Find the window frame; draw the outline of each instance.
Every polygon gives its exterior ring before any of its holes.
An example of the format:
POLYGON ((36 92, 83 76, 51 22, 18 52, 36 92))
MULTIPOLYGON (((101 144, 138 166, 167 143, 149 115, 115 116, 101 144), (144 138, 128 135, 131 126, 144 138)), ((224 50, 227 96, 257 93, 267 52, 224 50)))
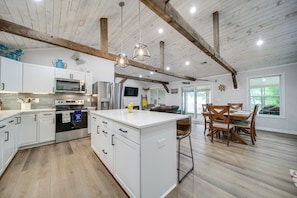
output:
MULTIPOLYGON (((250 110, 251 108, 251 104, 250 85, 250 81, 251 79, 260 78, 264 78, 276 76, 280 76, 280 87, 279 85, 280 91, 280 113, 279 115, 263 114, 257 114, 257 116, 265 118, 269 118, 284 119, 286 114, 285 111, 285 88, 284 84, 285 80, 285 74, 283 73, 273 73, 271 74, 266 74, 255 76, 251 76, 247 78, 247 94, 248 98, 247 99, 247 103, 250 110)), ((259 107, 258 112, 259 112, 261 110, 259 107)))
POLYGON ((159 91, 164 91, 165 95, 164 96, 164 102, 166 102, 166 90, 163 88, 153 88, 149 90, 149 95, 150 93, 149 98, 149 104, 160 105, 165 105, 163 104, 159 104, 160 99, 158 98, 160 98, 159 93, 159 91), (157 91, 157 104, 151 103, 151 97, 152 99, 151 92, 152 91, 154 91, 152 90, 157 91))

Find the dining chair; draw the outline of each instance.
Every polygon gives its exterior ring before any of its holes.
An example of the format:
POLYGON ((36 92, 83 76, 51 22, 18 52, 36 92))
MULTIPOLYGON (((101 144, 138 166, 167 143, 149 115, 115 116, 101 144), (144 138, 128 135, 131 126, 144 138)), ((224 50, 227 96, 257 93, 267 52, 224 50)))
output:
POLYGON ((229 146, 230 132, 230 130, 232 134, 234 125, 230 123, 230 106, 228 105, 209 105, 208 107, 210 118, 210 123, 211 133, 210 131, 211 138, 211 142, 213 142, 213 138, 214 134, 218 134, 221 131, 225 132, 227 135, 227 146, 229 146))
POLYGON ((188 118, 177 120, 177 131, 178 149, 177 153, 178 155, 178 165, 177 169, 178 173, 178 182, 181 183, 181 182, 194 168, 194 161, 192 148, 191 139, 190 135, 192 130, 191 129, 191 117, 188 117, 188 118), (181 155, 191 159, 191 168, 185 171, 180 169, 180 161, 181 155), (189 139, 190 155, 185 153, 181 152, 181 140, 182 140, 188 137, 189 139), (185 175, 182 177, 180 177, 180 171, 185 172, 185 175))
POLYGON ((229 104, 231 111, 233 110, 234 111, 242 110, 243 104, 244 103, 227 103, 228 106, 229 104))
POLYGON ((239 133, 239 135, 249 135, 252 143, 254 145, 255 140, 256 142, 256 132, 255 125, 256 117, 258 110, 259 105, 257 103, 254 107, 253 113, 251 119, 247 121, 239 121, 234 123, 235 128, 237 129, 237 133, 239 133), (244 133, 241 133, 242 132, 244 133))
MULTIPOLYGON (((206 132, 206 129, 210 129, 209 128, 210 121, 209 116, 203 116, 204 118, 204 136, 206 132)), ((203 112, 207 112, 208 110, 208 106, 213 104, 211 103, 207 104, 202 104, 202 108, 203 112)))

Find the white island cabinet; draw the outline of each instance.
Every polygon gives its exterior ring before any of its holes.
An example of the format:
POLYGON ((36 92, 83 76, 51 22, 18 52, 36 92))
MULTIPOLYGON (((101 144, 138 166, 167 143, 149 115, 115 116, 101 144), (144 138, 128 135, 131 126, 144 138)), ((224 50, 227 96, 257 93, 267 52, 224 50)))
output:
POLYGON ((92 147, 97 155, 110 171, 118 182, 129 195, 131 197, 151 198, 152 197, 165 197, 177 184, 176 138, 176 120, 188 117, 183 115, 136 110, 129 114, 126 109, 118 109, 116 110, 107 110, 91 111, 91 116, 98 119, 91 120, 92 124, 92 134, 91 138, 92 147), (101 136, 100 141, 93 141, 98 131, 101 136), (105 133, 103 133, 103 129, 109 129, 105 131, 109 135, 104 138, 105 133), (103 155, 101 154, 102 150, 109 154, 103 155), (103 122, 108 120, 107 127, 103 122), (95 148, 102 149, 99 151, 95 148), (112 132, 110 130, 112 125, 112 132), (100 145, 93 145, 94 143, 100 145))

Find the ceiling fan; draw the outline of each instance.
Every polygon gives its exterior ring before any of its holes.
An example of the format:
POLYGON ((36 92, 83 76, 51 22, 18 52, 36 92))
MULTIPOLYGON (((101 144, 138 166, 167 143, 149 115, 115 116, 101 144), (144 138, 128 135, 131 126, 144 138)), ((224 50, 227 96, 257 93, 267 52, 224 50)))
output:
POLYGON ((77 65, 82 64, 84 64, 86 61, 82 59, 80 59, 80 54, 77 52, 76 52, 70 57, 73 59, 74 59, 77 65))

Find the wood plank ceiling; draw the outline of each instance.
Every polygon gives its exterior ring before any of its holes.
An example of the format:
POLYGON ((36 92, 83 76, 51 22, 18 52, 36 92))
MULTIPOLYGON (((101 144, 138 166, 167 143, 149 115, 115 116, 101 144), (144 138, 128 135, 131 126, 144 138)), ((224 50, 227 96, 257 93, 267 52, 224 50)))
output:
MULTIPOLYGON (((210 1, 196 0, 171 0, 169 2, 190 25, 213 47, 213 13, 218 10, 220 29, 220 54, 237 72, 252 69, 275 66, 297 62, 297 5, 296 0, 215 0, 210 1), (189 11, 194 4, 198 9, 193 15, 189 11), (258 39, 262 39, 265 43, 261 46, 255 45, 258 39)), ((61 1, 47 0, 37 2, 33 0, 0 0, 0 18, 45 33, 95 48, 100 49, 100 18, 108 18, 108 49, 110 53, 116 54, 120 53, 120 12, 119 1, 101 0, 88 0, 84 1, 74 0, 65 0, 61 1)), ((141 26, 142 42, 148 45, 152 57, 142 62, 160 69, 160 41, 164 41, 164 58, 165 68, 170 66, 170 71, 178 74, 200 78, 222 74, 230 73, 199 49, 143 4, 141 2, 141 26), (164 29, 162 34, 158 33, 159 28, 164 29), (186 61, 191 63, 185 66, 186 61)), ((135 43, 139 43, 138 8, 138 0, 125 0, 123 20, 124 25, 123 44, 123 50, 131 59, 135 43)), ((0 43, 7 46, 11 49, 25 49, 53 47, 47 44, 0 31, 0 43)), ((173 77, 160 74, 151 75, 149 71, 133 67, 123 68, 117 68, 116 72, 123 75, 132 75, 138 77, 141 73, 143 77, 161 81, 174 81, 179 79, 173 77)))

